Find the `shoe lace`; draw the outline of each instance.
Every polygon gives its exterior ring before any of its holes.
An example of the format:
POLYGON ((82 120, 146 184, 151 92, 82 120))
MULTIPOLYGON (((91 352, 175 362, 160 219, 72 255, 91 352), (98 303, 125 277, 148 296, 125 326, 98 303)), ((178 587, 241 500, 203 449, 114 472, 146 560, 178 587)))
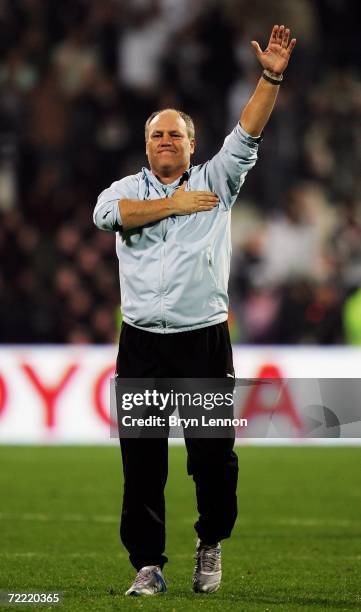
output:
POLYGON ((152 573, 152 570, 148 569, 143 569, 139 570, 135 578, 133 585, 135 587, 141 587, 145 585, 149 579, 152 573))
POLYGON ((218 567, 219 554, 219 550, 216 548, 203 546, 197 551, 196 558, 196 571, 209 572, 216 571, 218 567))

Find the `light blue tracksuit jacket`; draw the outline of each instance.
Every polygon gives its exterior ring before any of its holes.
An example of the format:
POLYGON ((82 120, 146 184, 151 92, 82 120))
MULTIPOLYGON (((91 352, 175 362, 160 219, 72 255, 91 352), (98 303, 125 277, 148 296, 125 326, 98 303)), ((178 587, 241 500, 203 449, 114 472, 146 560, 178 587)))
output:
POLYGON ((118 205, 120 199, 152 200, 171 196, 179 185, 182 177, 170 185, 164 185, 145 167, 137 174, 128 176, 114 183, 100 194, 93 215, 94 222, 98 228, 116 232, 116 250, 118 255, 123 320, 130 325, 155 333, 171 333, 192 330, 216 324, 225 321, 228 315, 228 286, 231 252, 230 222, 231 210, 247 173, 256 163, 260 138, 250 137, 238 123, 233 131, 227 136, 221 149, 212 159, 203 164, 190 167, 188 175, 187 191, 213 191, 219 196, 219 204, 213 210, 181 216, 174 215, 135 229, 124 231, 118 205))

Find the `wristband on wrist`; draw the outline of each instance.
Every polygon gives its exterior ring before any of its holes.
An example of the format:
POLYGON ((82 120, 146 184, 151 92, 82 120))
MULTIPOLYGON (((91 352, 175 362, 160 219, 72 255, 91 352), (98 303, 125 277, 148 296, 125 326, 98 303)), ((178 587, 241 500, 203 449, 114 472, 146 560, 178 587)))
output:
POLYGON ((276 74, 266 69, 262 72, 262 77, 268 82, 275 85, 280 85, 283 80, 283 74, 276 74))

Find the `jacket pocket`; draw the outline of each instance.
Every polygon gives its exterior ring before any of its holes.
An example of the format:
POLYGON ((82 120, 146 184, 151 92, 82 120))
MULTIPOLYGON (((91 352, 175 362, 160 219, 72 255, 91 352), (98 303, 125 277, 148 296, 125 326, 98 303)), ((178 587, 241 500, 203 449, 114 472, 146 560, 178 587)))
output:
POLYGON ((214 269, 214 264, 211 246, 207 246, 207 264, 209 273, 214 285, 214 288, 218 289, 218 285, 214 269))

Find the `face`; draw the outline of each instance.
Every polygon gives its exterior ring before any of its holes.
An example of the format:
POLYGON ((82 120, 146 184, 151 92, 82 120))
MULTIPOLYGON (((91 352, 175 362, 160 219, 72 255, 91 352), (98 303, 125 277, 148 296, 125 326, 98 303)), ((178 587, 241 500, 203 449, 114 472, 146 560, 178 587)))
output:
POLYGON ((173 180, 182 175, 184 171, 188 169, 190 162, 190 158, 194 151, 195 145, 195 139, 189 137, 185 122, 181 116, 175 111, 164 111, 156 116, 149 125, 146 143, 146 152, 152 172, 162 178, 170 178, 173 180))

